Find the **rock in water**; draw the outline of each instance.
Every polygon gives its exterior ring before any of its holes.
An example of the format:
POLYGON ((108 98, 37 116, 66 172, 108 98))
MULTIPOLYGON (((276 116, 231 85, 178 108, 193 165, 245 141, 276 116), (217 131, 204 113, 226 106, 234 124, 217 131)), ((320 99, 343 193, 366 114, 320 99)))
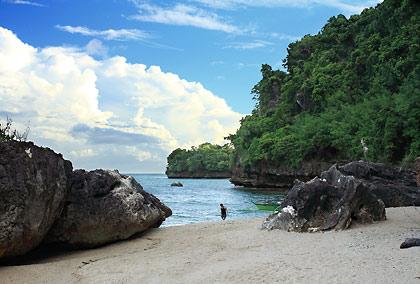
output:
POLYGON ((382 199, 386 207, 420 206, 420 189, 416 183, 416 173, 413 171, 405 169, 393 167, 378 163, 373 163, 362 161, 355 161, 336 168, 345 175, 350 175, 364 182, 378 198, 382 199))
POLYGON ((119 240, 126 239, 135 234, 160 225, 164 220, 172 214, 171 210, 163 204, 154 196, 145 192, 141 186, 131 177, 122 175, 115 171, 97 170, 88 172, 83 170, 78 170, 73 173, 71 189, 64 210, 47 237, 47 242, 59 242, 75 247, 93 247, 119 240))
POLYGON ((170 185, 173 187, 183 187, 183 184, 180 182, 175 182, 170 185))
POLYGON ((73 170, 70 162, 63 159, 61 155, 55 153, 50 149, 38 147, 31 143, 11 141, 12 142, 0 142, 0 258, 22 255, 36 247, 40 244, 56 219, 61 213, 69 186, 68 178, 73 170))
POLYGON ((271 229, 279 229, 302 232, 321 231, 334 229, 339 230, 348 228, 353 221, 364 223, 375 221, 385 220, 385 206, 383 202, 375 196, 367 185, 361 181, 351 176, 344 175, 334 166, 327 171, 322 173, 321 178, 317 177, 306 183, 301 182, 297 182, 287 195, 282 204, 283 210, 279 213, 269 216, 263 225, 264 228, 271 229))

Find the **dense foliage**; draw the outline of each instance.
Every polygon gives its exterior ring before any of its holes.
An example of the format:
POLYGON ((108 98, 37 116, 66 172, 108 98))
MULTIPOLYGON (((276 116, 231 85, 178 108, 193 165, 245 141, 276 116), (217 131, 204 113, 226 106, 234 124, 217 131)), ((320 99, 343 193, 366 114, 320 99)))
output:
POLYGON ((235 135, 229 136, 236 150, 236 160, 244 166, 252 166, 262 162, 277 164, 281 163, 297 167, 301 161, 310 159, 333 160, 352 160, 366 157, 370 161, 397 163, 410 161, 420 154, 420 2, 413 0, 386 0, 375 8, 366 9, 359 15, 352 16, 348 19, 342 15, 330 18, 328 22, 316 36, 307 35, 300 40, 289 45, 287 58, 283 61, 287 72, 273 70, 267 65, 262 66, 262 80, 253 88, 252 92, 257 103, 253 113, 242 120, 240 128, 235 135), (366 146, 365 151, 361 143, 362 138, 366 146))
POLYGON ((233 148, 228 144, 222 146, 206 143, 194 148, 194 146, 189 150, 181 149, 179 148, 173 151, 167 158, 168 163, 167 172, 169 174, 184 173, 191 173, 204 172, 208 173, 213 172, 229 172, 233 152, 233 148))

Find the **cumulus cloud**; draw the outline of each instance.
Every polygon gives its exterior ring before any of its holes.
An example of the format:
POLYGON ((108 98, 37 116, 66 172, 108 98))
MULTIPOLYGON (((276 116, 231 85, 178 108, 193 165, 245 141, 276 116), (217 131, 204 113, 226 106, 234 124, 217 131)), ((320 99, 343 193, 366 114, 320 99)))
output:
POLYGON ((216 14, 190 5, 178 4, 172 7, 165 7, 154 5, 140 1, 131 1, 134 2, 139 10, 137 15, 130 16, 131 19, 147 22, 152 22, 164 24, 183 26, 190 26, 210 30, 214 30, 229 33, 240 33, 241 31, 239 28, 227 22, 216 14))
POLYGON ((108 49, 100 40, 96 39, 91 39, 85 47, 86 52, 90 55, 96 56, 94 55, 105 57, 108 55, 108 49))
POLYGON ((223 143, 223 137, 235 131, 239 124, 241 114, 234 112, 223 100, 204 88, 200 83, 187 81, 175 74, 162 71, 159 67, 128 63, 124 57, 117 56, 100 60, 92 58, 84 49, 58 47, 36 48, 23 42, 9 30, 0 27, 0 113, 10 115, 17 123, 17 127, 23 127, 29 120, 31 129, 30 138, 39 144, 51 147, 63 153, 65 157, 73 160, 76 167, 97 168, 118 168, 123 171, 163 171, 166 161, 166 155, 176 147, 186 147, 206 142, 223 143))

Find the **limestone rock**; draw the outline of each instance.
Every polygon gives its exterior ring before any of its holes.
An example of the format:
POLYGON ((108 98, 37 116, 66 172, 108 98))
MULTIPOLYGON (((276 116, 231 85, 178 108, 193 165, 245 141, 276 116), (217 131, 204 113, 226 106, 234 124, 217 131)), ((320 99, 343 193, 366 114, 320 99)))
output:
POLYGON ((409 238, 405 240, 400 246, 401 249, 404 249, 416 246, 420 246, 420 239, 418 238, 409 238))
POLYGON ((288 193, 282 204, 283 210, 279 213, 269 216, 262 226, 267 229, 281 229, 291 231, 305 232, 348 229, 352 222, 367 223, 386 219, 385 212, 385 206, 383 202, 375 196, 366 184, 352 176, 348 176, 343 174, 334 166, 327 171, 322 173, 321 178, 317 177, 306 183, 298 181, 288 193), (285 211, 285 207, 290 209, 285 211))
POLYGON ((416 183, 416 173, 407 169, 393 167, 378 163, 372 163, 364 161, 356 161, 337 167, 340 172, 346 175, 351 175, 365 183, 378 198, 382 199, 386 207, 420 206, 420 189, 416 183))
POLYGON ((47 242, 59 242, 75 247, 93 247, 119 240, 126 239, 137 233, 142 232, 150 228, 157 227, 168 217, 172 214, 171 210, 163 204, 154 196, 144 191, 140 185, 131 177, 122 175, 116 171, 97 170, 88 172, 83 170, 78 170, 73 173, 71 188, 64 210, 47 237, 47 242))
POLYGON ((0 142, 0 258, 12 257, 22 255, 38 246, 42 241, 56 219, 61 213, 69 186, 68 178, 72 171, 72 165, 60 155, 47 148, 42 148, 30 143, 11 141, 9 142, 0 142))
POLYGON ((190 179, 226 179, 231 177, 232 175, 231 171, 211 171, 199 170, 192 172, 189 171, 179 172, 170 171, 168 168, 165 173, 166 174, 168 178, 175 179, 189 178, 190 179))
POLYGON ((237 156, 234 168, 233 166, 232 176, 230 180, 235 185, 240 186, 260 188, 277 188, 281 191, 287 192, 289 188, 293 187, 293 182, 297 179, 304 181, 308 181, 315 177, 320 175, 322 171, 328 170, 334 163, 332 162, 319 161, 315 160, 302 162, 299 168, 295 169, 285 165, 282 166, 278 165, 274 166, 267 163, 260 163, 253 167, 243 167, 241 162, 237 156))

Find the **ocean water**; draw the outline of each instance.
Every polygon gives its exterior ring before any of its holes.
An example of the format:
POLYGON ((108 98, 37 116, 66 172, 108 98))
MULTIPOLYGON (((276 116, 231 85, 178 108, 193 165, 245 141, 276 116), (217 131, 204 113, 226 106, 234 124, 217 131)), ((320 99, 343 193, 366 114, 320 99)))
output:
POLYGON ((169 226, 220 220, 220 213, 219 204, 222 203, 228 208, 228 215, 227 219, 233 219, 257 217, 264 217, 268 216, 270 212, 258 210, 252 202, 269 202, 282 200, 283 196, 280 192, 266 190, 260 191, 245 188, 237 187, 230 183, 228 179, 169 179, 163 174, 130 174, 140 183, 147 192, 151 193, 172 209, 173 215, 164 222, 162 226, 169 226), (176 181, 179 181, 185 186, 181 187, 171 187, 170 184, 176 181))

